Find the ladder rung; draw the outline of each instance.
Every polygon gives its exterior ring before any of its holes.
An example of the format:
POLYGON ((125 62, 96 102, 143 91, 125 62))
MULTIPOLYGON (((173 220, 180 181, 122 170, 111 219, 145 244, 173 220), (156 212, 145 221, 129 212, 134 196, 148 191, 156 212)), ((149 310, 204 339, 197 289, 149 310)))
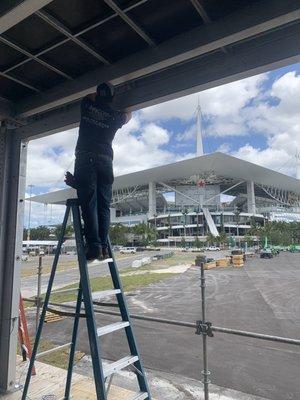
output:
POLYGON ((47 350, 40 353, 36 354, 36 359, 40 357, 42 357, 56 351, 64 349, 70 347, 72 344, 72 342, 68 342, 70 343, 67 343, 63 345, 47 350))
POLYGON ((136 393, 130 400, 144 400, 149 398, 149 394, 146 392, 138 392, 140 393, 136 393))
POLYGON ((95 300, 106 297, 113 295, 120 294, 121 292, 121 290, 119 289, 110 289, 112 290, 108 290, 100 291, 92 293, 92 299, 95 300))
POLYGON ((104 379, 105 378, 125 368, 130 365, 131 365, 137 361, 138 361, 138 357, 136 356, 127 356, 123 358, 104 367, 103 371, 104 375, 104 379))
POLYGON ((103 260, 99 260, 97 259, 92 261, 88 261, 88 264, 89 266, 94 265, 105 264, 111 262, 113 262, 113 259, 112 258, 108 258, 103 260))
POLYGON ((97 332, 98 336, 102 336, 106 334, 112 333, 112 332, 120 330, 129 326, 130 325, 128 321, 123 321, 125 322, 117 322, 97 329, 97 332))

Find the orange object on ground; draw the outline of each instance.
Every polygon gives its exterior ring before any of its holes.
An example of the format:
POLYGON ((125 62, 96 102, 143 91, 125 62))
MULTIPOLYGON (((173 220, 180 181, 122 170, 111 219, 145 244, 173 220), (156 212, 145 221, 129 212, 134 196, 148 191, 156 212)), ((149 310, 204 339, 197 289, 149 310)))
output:
MULTIPOLYGON (((23 361, 27 361, 27 356, 30 360, 32 353, 31 345, 29 337, 27 321, 24 306, 23 299, 21 295, 20 294, 19 307, 19 313, 18 330, 19 342, 21 347, 22 353, 23 361)), ((33 367, 32 375, 36 375, 35 367, 33 367)))

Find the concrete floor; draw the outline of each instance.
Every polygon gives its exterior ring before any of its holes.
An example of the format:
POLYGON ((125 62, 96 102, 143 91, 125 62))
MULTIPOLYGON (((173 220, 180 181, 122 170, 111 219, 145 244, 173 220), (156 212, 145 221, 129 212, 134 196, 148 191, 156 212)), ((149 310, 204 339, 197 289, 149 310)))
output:
MULTIPOLYGON (((300 338, 300 254, 282 253, 279 257, 269 260, 251 259, 243 269, 218 269, 207 271, 207 317, 214 325, 294 338, 300 338)), ((216 385, 273 400, 300 400, 300 351, 299 347, 217 333, 214 338, 209 338, 209 367, 212 373, 211 380, 216 385)), ((193 329, 175 327, 135 320, 134 327, 144 363, 147 368, 154 371, 161 371, 199 381, 202 367, 201 337, 195 335, 193 329)), ((193 322, 200 318, 200 292, 199 271, 194 267, 185 273, 158 284, 151 285, 128 296, 130 311, 134 313, 193 322)), ((128 354, 124 337, 120 332, 103 337, 103 356, 111 361, 128 354)), ((72 321, 67 319, 58 323, 46 325, 45 335, 58 344, 64 343, 71 331, 72 321)), ((78 348, 85 352, 89 353, 85 325, 81 324, 78 348)), ((99 325, 105 325, 116 319, 105 315, 96 317, 99 325)), ((179 399, 188 397, 174 397, 179 399)))
MULTIPOLYGON (((62 399, 64 394, 66 371, 40 362, 36 362, 36 375, 32 376, 27 398, 30 400, 39 400, 48 399, 55 400, 62 399)), ((89 400, 96 399, 95 387, 94 382, 91 378, 82 375, 75 372, 72 377, 72 400, 89 400)), ((109 392, 109 400, 126 400, 131 399, 137 393, 114 385, 112 385, 109 392)), ((20 400, 22 393, 22 384, 17 387, 15 391, 6 394, 0 395, 1 400, 20 400)), ((24 373, 28 366, 27 362, 22 362, 18 358, 17 371, 17 378, 22 381, 24 373)))

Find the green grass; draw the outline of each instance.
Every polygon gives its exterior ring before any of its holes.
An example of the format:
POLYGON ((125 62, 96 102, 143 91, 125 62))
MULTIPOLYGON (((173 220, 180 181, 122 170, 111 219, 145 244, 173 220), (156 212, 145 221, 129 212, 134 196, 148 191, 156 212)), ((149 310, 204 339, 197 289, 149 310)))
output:
MULTIPOLYGON (((155 283, 156 283, 174 276, 176 274, 166 273, 156 273, 146 272, 148 273, 121 276, 122 285, 125 291, 131 291, 135 289, 155 283)), ((91 278, 91 285, 92 291, 98 291, 107 290, 112 288, 112 282, 110 276, 105 276, 97 278, 91 278)), ((72 301, 75 301, 77 292, 69 292, 57 293, 53 290, 50 301, 60 303, 72 301)), ((79 286, 77 284, 73 284, 64 287, 63 289, 77 288, 79 286)))
POLYGON ((182 264, 194 264, 196 257, 198 253, 194 252, 194 253, 177 252, 176 251, 172 257, 161 260, 159 260, 152 262, 152 266, 166 267, 179 265, 182 264))
MULTIPOLYGON (((26 267, 21 270, 21 278, 23 278, 37 275, 37 268, 38 267, 34 266, 30 268, 26 267)), ((74 268, 76 268, 77 265, 76 262, 72 261, 73 262, 62 263, 59 265, 57 271, 65 271, 74 268)), ((44 267, 43 265, 42 273, 43 275, 48 274, 50 274, 52 267, 52 265, 45 265, 44 267)))
MULTIPOLYGON (((26 265, 26 262, 23 263, 21 271, 21 277, 24 278, 32 276, 35 276, 37 273, 38 257, 35 257, 36 265, 32 266, 30 266, 26 265)), ((57 269, 58 272, 63 271, 64 271, 78 267, 78 263, 76 259, 72 259, 74 260, 64 260, 59 262, 57 269)), ((53 255, 52 259, 48 259, 44 261, 43 262, 43 267, 42 271, 43 275, 48 274, 50 274, 54 257, 53 255)), ((116 258, 118 262, 118 260, 127 259, 128 257, 128 264, 130 265, 132 261, 131 258, 134 259, 135 255, 121 254, 117 254, 116 258)))
MULTIPOLYGON (((195 260, 197 253, 185 253, 177 252, 171 257, 166 259, 154 261, 150 264, 136 268, 129 267, 126 269, 122 269, 121 280, 125 291, 130 291, 151 284, 156 283, 174 276, 176 275, 172 273, 164 272, 164 268, 169 268, 167 267, 183 264, 193 264, 195 260), (161 273, 151 273, 151 270, 161 268, 161 273), (143 272, 140 275, 139 272, 143 272)), ((91 281, 92 291, 98 291, 110 289, 112 288, 112 284, 110 275, 97 278, 92 278, 91 281)), ((74 292, 58 293, 53 290, 50 301, 60 303, 72 301, 76 300, 77 293, 74 289, 74 292)), ((77 288, 79 284, 71 284, 60 289, 64 289, 77 288)), ((32 306, 32 303, 26 302, 25 307, 32 306)))
MULTIPOLYGON (((69 351, 69 347, 49 354, 38 358, 37 361, 51 365, 59 368, 68 369, 69 351)), ((58 346, 48 340, 42 339, 39 344, 38 353, 51 349, 58 346)), ((75 363, 79 361, 85 354, 76 350, 75 355, 75 363)), ((18 348, 18 354, 21 356, 19 346, 18 348)), ((33 338, 31 338, 32 345, 33 347, 33 338)))

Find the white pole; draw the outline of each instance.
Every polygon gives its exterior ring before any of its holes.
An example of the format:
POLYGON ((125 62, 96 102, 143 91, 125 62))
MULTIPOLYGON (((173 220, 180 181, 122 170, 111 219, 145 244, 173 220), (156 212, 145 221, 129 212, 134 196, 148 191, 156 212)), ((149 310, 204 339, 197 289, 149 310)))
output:
POLYGON ((29 197, 30 195, 29 204, 29 210, 28 223, 27 240, 28 241, 30 241, 30 236, 31 220, 31 204, 32 188, 35 186, 31 184, 30 186, 29 184, 30 192, 29 197))
POLYGON ((295 158, 296 156, 296 178, 299 179, 300 179, 300 151, 299 149, 296 153, 295 158))
POLYGON ((196 154, 197 156, 201 156, 204 154, 203 147, 202 128, 201 112, 201 108, 199 100, 199 97, 198 99, 198 105, 196 109, 197 113, 197 118, 196 116, 197 122, 196 126, 197 128, 197 143, 196 154))

